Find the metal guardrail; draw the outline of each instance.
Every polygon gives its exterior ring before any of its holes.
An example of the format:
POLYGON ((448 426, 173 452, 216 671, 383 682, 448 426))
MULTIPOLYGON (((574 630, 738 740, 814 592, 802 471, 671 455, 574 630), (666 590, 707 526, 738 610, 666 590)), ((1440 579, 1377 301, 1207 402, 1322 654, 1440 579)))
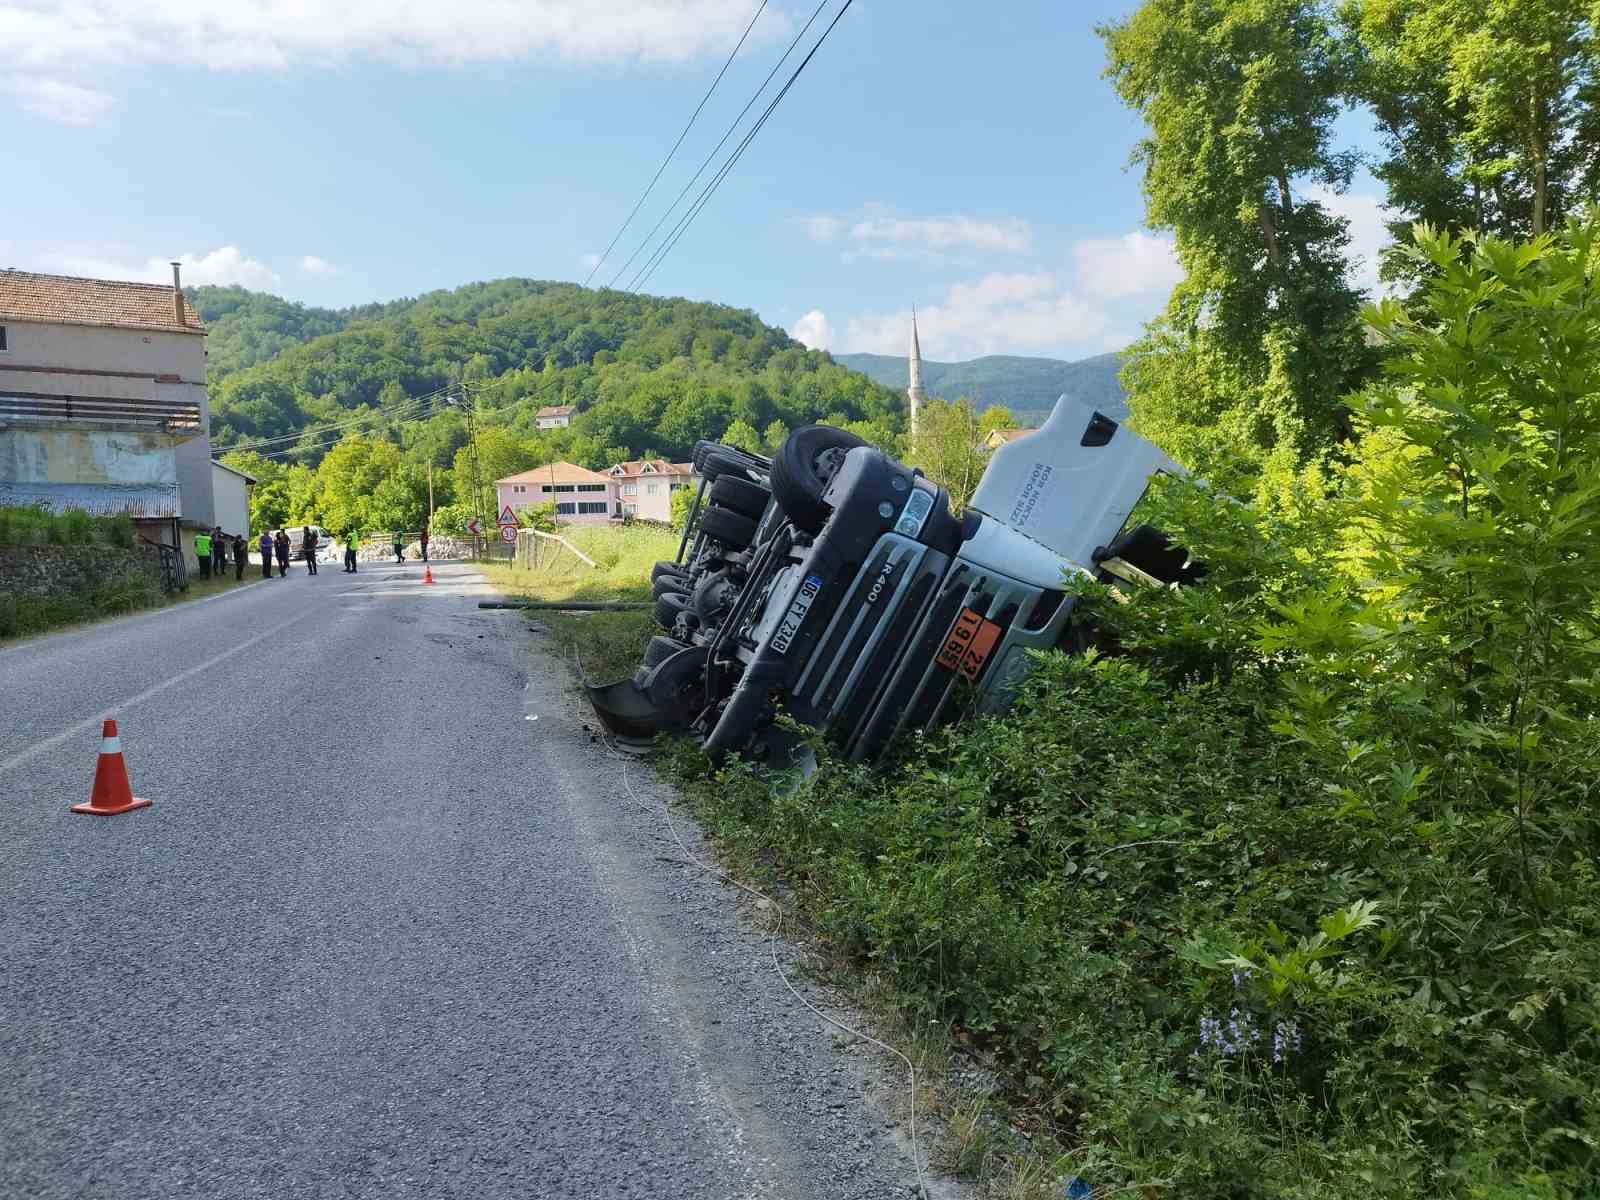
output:
POLYGON ((188 583, 186 563, 180 549, 169 544, 161 542, 154 542, 142 536, 138 539, 145 544, 157 548, 160 559, 163 590, 169 593, 187 588, 188 583))

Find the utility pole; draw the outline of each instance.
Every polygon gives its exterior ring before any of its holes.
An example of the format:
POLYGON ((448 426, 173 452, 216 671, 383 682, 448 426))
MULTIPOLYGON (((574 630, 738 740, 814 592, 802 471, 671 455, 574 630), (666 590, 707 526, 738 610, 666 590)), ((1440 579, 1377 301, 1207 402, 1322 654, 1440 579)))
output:
MULTIPOLYGON (((474 513, 481 531, 483 522, 483 512, 479 457, 476 439, 477 428, 476 413, 476 394, 469 391, 465 403, 467 418, 473 494, 474 513)), ((474 542, 475 556, 478 550, 476 536, 474 542)))
POLYGON ((430 459, 428 466, 428 515, 427 528, 431 531, 433 527, 434 501, 433 484, 433 465, 430 459))

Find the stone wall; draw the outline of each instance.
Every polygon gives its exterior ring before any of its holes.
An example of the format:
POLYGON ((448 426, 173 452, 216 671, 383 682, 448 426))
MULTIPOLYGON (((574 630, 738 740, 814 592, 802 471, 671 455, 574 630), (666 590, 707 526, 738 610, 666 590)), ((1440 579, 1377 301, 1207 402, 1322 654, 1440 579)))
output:
POLYGON ((146 581, 159 592, 161 585, 160 553, 152 546, 127 548, 104 544, 0 546, 0 592, 41 598, 72 594, 86 594, 103 585, 134 580, 146 581))

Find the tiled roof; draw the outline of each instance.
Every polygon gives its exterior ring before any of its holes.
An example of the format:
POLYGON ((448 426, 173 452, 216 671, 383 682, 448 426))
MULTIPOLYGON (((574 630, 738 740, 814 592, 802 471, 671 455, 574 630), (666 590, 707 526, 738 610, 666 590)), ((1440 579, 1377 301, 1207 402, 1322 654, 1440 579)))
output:
POLYGON ((994 446, 1008 444, 1020 438, 1036 432, 1035 427, 1025 429, 1009 429, 992 431, 985 440, 986 445, 994 446))
POLYGON ((655 459, 653 460, 630 460, 616 464, 607 469, 609 473, 623 477, 635 477, 644 473, 643 469, 647 461, 652 469, 651 473, 662 474, 693 474, 693 463, 671 463, 665 460, 655 459))
POLYGON ((546 406, 539 409, 536 415, 540 417, 551 417, 568 416, 576 411, 576 405, 562 405, 560 406, 546 406))
POLYGON ((205 328, 196 310, 185 300, 186 323, 181 326, 176 320, 171 285, 113 281, 38 274, 7 269, 0 271, 0 319, 33 322, 204 333, 205 328))
POLYGON ((496 485, 514 484, 567 483, 610 483, 609 476, 566 462, 557 462, 538 466, 517 474, 497 480, 496 485))

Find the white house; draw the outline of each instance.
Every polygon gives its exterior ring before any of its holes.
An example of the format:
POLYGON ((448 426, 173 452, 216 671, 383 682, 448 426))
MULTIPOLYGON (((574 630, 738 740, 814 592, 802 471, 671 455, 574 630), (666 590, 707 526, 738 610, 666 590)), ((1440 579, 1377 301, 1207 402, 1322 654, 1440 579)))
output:
POLYGON ((576 410, 576 405, 543 406, 536 412, 536 420, 537 428, 544 429, 565 428, 570 426, 572 417, 576 410))
POLYGON ((0 269, 0 504, 41 504, 57 510, 77 508, 101 514, 128 512, 151 540, 185 544, 192 562, 192 531, 215 523, 206 380, 205 327, 182 294, 175 263, 173 286, 90 279, 0 269))
POLYGON ((242 534, 248 539, 252 533, 249 510, 249 488, 257 482, 254 477, 218 461, 212 461, 212 479, 214 524, 228 534, 242 534))

